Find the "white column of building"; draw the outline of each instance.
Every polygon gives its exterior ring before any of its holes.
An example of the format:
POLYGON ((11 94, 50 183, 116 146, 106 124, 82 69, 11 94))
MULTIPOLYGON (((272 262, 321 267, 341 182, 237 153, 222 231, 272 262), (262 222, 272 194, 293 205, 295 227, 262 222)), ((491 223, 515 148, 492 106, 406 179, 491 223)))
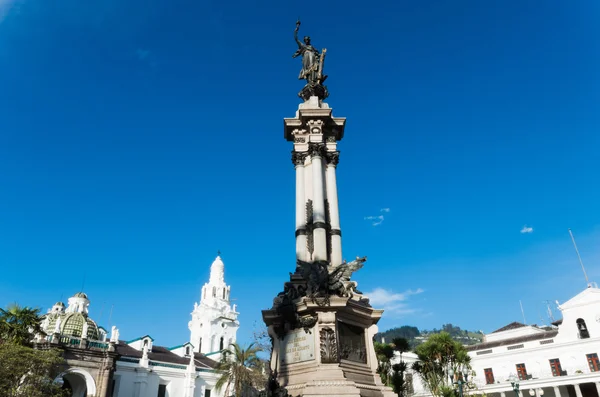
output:
POLYGON ((575 384, 572 386, 574 386, 576 394, 577 397, 583 397, 580 386, 579 384, 575 384))
POLYGON ((500 395, 502 397, 506 397, 506 393, 505 392, 501 392, 500 395))
POLYGON ((342 256, 341 233, 339 211, 336 176, 336 169, 339 159, 339 151, 327 153, 326 179, 327 199, 329 206, 329 215, 331 239, 331 260, 330 264, 334 266, 341 264, 342 260, 342 256))
POLYGON ((194 397, 195 386, 196 378, 196 373, 195 358, 193 352, 190 356, 190 360, 187 367, 186 374, 186 382, 184 392, 184 397, 194 397))
MULTIPOLYGON (((557 386, 555 386, 553 387, 554 391, 555 397, 561 397, 561 393, 559 387, 557 386)), ((600 394, 600 389, 599 392, 600 394)))
POLYGON ((325 207, 324 177, 323 172, 323 152, 324 146, 321 144, 312 144, 310 150, 312 167, 313 185, 313 237, 314 247, 313 260, 318 261, 327 260, 327 246, 326 242, 327 238, 326 230, 325 207))
POLYGON ((306 210, 305 187, 305 167, 304 163, 306 154, 293 151, 292 160, 295 165, 296 175, 296 245, 296 253, 297 259, 304 261, 308 261, 309 259, 306 254, 307 249, 306 210))

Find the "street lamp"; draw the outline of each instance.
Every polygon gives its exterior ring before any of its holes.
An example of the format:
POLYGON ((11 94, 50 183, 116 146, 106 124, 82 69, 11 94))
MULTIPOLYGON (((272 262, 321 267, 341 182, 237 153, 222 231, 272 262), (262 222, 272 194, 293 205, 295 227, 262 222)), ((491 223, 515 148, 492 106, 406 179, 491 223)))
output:
POLYGON ((512 375, 508 378, 511 383, 512 388, 516 395, 516 397, 519 397, 519 380, 516 376, 512 375))
POLYGON ((463 397, 463 385, 467 383, 468 383, 468 375, 467 366, 463 364, 464 365, 460 365, 458 373, 458 378, 456 382, 454 382, 454 377, 455 373, 453 369, 451 367, 448 371, 448 374, 454 384, 458 385, 459 389, 459 393, 460 397, 463 397), (463 377, 464 375, 464 379, 463 381, 463 377))
MULTIPOLYGON (((544 394, 544 390, 542 388, 538 388, 537 390, 537 394, 540 396, 543 396, 544 394)), ((530 389, 529 391, 529 395, 533 397, 534 396, 536 395, 536 391, 533 390, 535 389, 530 389)))

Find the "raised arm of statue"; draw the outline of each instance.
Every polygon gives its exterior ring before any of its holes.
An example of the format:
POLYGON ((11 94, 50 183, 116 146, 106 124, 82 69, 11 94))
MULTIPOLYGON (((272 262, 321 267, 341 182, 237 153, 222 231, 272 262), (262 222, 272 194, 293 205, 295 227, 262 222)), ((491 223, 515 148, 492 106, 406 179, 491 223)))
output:
POLYGON ((296 27, 294 31, 294 38, 296 42, 298 45, 299 49, 301 49, 305 46, 304 45, 298 38, 298 33, 300 25, 300 21, 299 19, 296 23, 296 27))

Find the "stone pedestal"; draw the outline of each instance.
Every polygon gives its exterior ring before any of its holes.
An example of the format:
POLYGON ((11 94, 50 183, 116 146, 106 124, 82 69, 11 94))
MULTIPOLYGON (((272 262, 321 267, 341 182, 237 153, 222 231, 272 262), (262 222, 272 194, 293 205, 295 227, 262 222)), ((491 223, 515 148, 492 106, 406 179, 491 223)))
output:
MULTIPOLYGON (((271 360, 271 370, 277 372, 277 380, 292 396, 341 396, 364 397, 395 396, 392 389, 383 385, 376 371, 378 365, 373 344, 373 337, 377 330, 377 323, 384 311, 371 308, 367 299, 358 294, 351 297, 330 296, 328 304, 320 305, 308 297, 300 297, 293 302, 300 321, 296 325, 303 323, 311 326, 295 328, 288 322, 285 315, 276 307, 270 310, 263 311, 263 318, 273 339, 273 350, 271 360)), ((298 276, 293 274, 291 282, 286 284, 287 290, 303 285, 298 276)))

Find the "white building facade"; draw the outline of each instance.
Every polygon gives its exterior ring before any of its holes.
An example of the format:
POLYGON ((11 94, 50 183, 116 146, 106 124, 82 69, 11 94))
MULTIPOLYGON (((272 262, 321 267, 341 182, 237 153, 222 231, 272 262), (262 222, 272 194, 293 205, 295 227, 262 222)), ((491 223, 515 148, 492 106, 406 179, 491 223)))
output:
POLYGON ((44 315, 42 323, 43 333, 36 336, 34 341, 39 348, 55 347, 63 350, 65 361, 56 380, 74 397, 223 397, 225 390, 215 390, 215 385, 220 375, 215 369, 221 350, 236 341, 238 325, 236 307, 230 305, 230 287, 224 282, 224 264, 218 256, 212 264, 209 282, 203 286, 200 304, 196 303, 189 326, 190 332, 190 341, 171 348, 155 345, 152 337, 147 335, 127 341, 120 340, 118 328, 112 327, 110 335, 88 316, 90 301, 85 293, 80 292, 68 299, 68 307, 59 301, 44 315))
POLYGON ((474 379, 479 393, 492 394, 496 397, 514 396, 512 381, 518 380, 520 394, 525 397, 529 395, 551 397, 598 397, 600 393, 600 363, 598 357, 600 353, 600 289, 594 286, 590 286, 567 302, 558 305, 563 317, 560 321, 554 323, 557 327, 543 329, 535 326, 513 323, 485 336, 483 343, 468 347, 472 359, 471 364, 476 375, 474 379))
MULTIPOLYGON (((573 298, 558 306, 563 318, 553 324, 555 326, 541 328, 534 325, 527 325, 515 322, 484 336, 484 341, 478 345, 467 346, 474 375, 468 380, 474 384, 475 389, 465 390, 465 394, 493 397, 600 397, 600 289, 592 285, 573 298), (513 382, 519 386, 519 396, 515 394, 513 382)), ((418 359, 414 353, 404 353, 402 359, 409 365, 406 373, 410 396, 423 397, 431 395, 423 385, 418 375, 410 368, 418 359)), ((400 359, 397 353, 391 363, 397 363, 400 359)))

